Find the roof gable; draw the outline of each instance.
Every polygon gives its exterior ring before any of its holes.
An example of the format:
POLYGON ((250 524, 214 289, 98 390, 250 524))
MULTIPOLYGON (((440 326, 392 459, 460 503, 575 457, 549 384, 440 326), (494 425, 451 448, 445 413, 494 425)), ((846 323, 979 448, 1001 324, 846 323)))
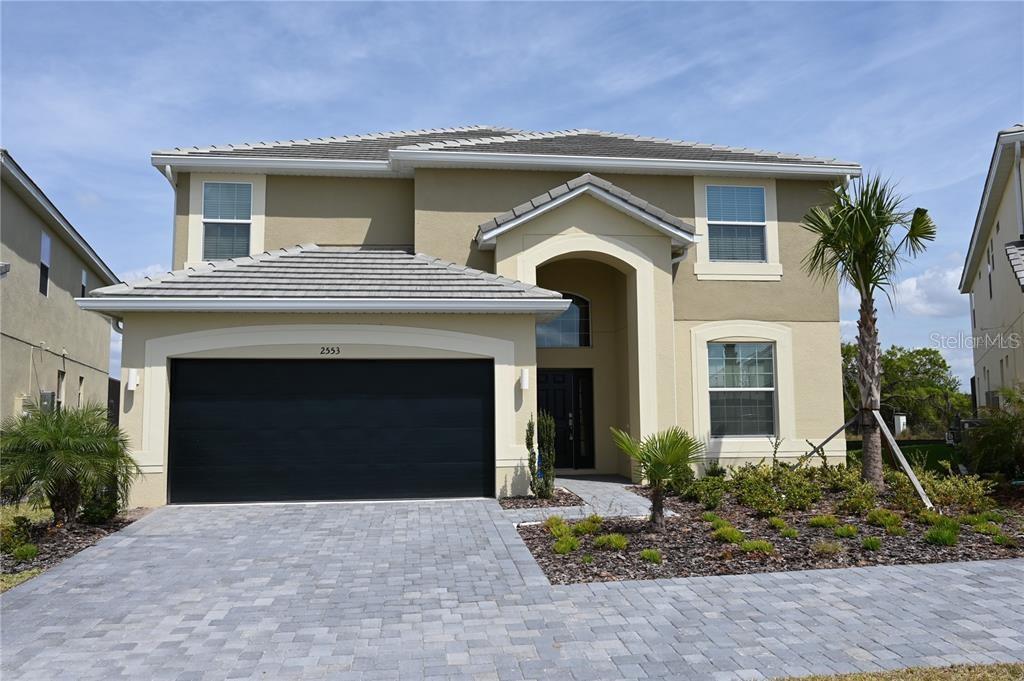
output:
POLYGON ((686 247, 697 240, 692 227, 679 218, 620 188, 608 181, 588 173, 553 188, 509 211, 479 225, 476 239, 481 249, 493 250, 497 238, 522 224, 581 196, 590 196, 629 216, 669 237, 674 246, 686 247))

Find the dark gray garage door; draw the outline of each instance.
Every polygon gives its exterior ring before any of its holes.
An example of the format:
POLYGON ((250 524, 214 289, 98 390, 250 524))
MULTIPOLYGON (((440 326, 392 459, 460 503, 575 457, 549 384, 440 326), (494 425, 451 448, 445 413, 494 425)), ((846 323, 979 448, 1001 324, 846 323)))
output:
POLYGON ((170 503, 300 500, 323 500, 489 496, 494 495, 493 362, 481 360, 302 360, 172 359, 170 372, 169 493, 170 503))

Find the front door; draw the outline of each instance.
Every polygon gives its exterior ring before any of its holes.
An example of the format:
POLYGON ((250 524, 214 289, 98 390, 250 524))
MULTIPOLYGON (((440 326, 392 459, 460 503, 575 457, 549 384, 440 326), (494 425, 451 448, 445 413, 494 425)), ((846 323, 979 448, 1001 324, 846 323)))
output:
POLYGON ((538 409, 552 415, 556 424, 556 456, 555 463, 557 468, 593 468, 595 464, 594 454, 593 413, 593 382, 591 369, 549 369, 539 368, 538 373, 538 409))

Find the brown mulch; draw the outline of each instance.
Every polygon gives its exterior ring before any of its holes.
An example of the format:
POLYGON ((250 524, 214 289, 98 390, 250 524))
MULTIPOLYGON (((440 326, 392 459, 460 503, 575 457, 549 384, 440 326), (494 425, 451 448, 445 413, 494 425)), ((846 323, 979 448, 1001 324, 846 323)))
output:
POLYGON ((54 566, 111 534, 120 530, 142 517, 149 510, 140 508, 127 511, 111 521, 102 525, 92 525, 78 523, 71 527, 57 527, 44 523, 36 524, 33 528, 32 543, 38 547, 38 554, 33 560, 19 561, 9 554, 3 554, 0 563, 0 574, 14 574, 34 569, 44 570, 54 566))
POLYGON ((502 498, 498 501, 503 509, 521 509, 562 507, 583 506, 584 502, 579 496, 564 488, 556 487, 553 491, 553 497, 549 499, 542 499, 538 497, 522 496, 502 498))
POLYGON ((958 544, 950 547, 928 544, 922 537, 929 527, 909 517, 904 519, 905 536, 889 536, 880 528, 869 525, 859 516, 845 514, 834 510, 839 497, 824 499, 808 512, 788 512, 782 517, 800 533, 797 538, 787 539, 748 509, 728 498, 714 512, 745 533, 747 539, 767 540, 775 546, 775 552, 770 555, 743 553, 738 546, 718 542, 711 538, 712 527, 700 517, 706 511, 698 504, 677 498, 666 499, 666 507, 679 515, 666 518, 667 530, 661 534, 652 534, 645 519, 606 518, 598 534, 617 532, 629 538, 629 547, 622 552, 594 548, 591 536, 580 537, 580 549, 561 556, 552 551, 552 536, 541 524, 519 525, 520 534, 550 581, 555 584, 753 573, 867 566, 1000 559, 1024 557, 1024 518, 1014 513, 1002 524, 1003 532, 1017 540, 1018 547, 1007 547, 994 544, 991 537, 976 532, 968 526, 962 526, 958 544), (812 528, 806 524, 809 517, 833 513, 842 524, 853 524, 860 532, 853 538, 837 538, 832 528, 812 528), (814 544, 827 541, 842 544, 843 552, 830 556, 816 554, 814 544), (641 560, 640 551, 649 548, 658 549, 664 558, 660 565, 641 560), (881 537, 882 545, 879 551, 865 551, 860 543, 864 536, 881 537), (584 563, 584 556, 592 556, 592 562, 584 563))

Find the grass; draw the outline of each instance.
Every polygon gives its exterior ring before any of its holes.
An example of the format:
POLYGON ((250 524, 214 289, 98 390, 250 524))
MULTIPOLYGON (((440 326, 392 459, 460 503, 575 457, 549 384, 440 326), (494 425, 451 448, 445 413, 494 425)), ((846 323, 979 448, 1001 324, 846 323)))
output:
POLYGON ((8 590, 36 576, 42 572, 42 568, 36 568, 12 574, 0 574, 0 593, 8 590))
POLYGON ((858 534, 858 530, 856 526, 852 525, 842 525, 835 528, 834 531, 835 536, 841 538, 852 538, 858 534))
POLYGON ((593 544, 595 548, 606 549, 620 551, 628 547, 629 540, 624 535, 617 533, 600 535, 593 540, 593 544))
POLYGON ((958 532, 948 527, 935 526, 928 530, 924 536, 924 540, 930 544, 944 546, 953 546, 957 544, 958 538, 958 532))
POLYGON ((51 510, 47 507, 41 509, 37 509, 26 503, 22 503, 15 505, 6 505, 0 506, 0 532, 5 531, 12 525, 12 519, 16 516, 26 516, 32 523, 47 522, 51 522, 53 518, 51 510))
POLYGON ((961 666, 940 668, 910 669, 882 672, 861 673, 835 676, 821 676, 801 677, 801 681, 1020 681, 1024 676, 1024 664, 999 664, 995 665, 961 666))
POLYGON ((816 554, 826 556, 840 554, 843 550, 842 545, 835 542, 829 542, 823 541, 815 544, 812 549, 816 554))
POLYGON ((871 551, 878 551, 881 547, 881 539, 877 537, 870 536, 864 538, 861 545, 863 549, 871 551))
POLYGON ((579 548, 579 540, 570 534, 559 537, 552 545, 553 552, 557 554, 562 555, 575 551, 579 548))
POLYGON ((787 527, 780 532, 780 536, 784 538, 791 539, 797 537, 799 533, 796 529, 791 527, 787 527))
POLYGON ((774 546, 770 542, 762 540, 749 540, 740 542, 739 546, 742 551, 746 553, 755 553, 772 554, 774 551, 774 546))
POLYGON ((660 564, 662 561, 662 555, 659 550, 649 548, 641 551, 640 556, 645 561, 655 564, 660 564))
POLYGON ((838 524, 838 519, 832 515, 818 515, 809 519, 808 524, 809 526, 817 528, 835 528, 838 524))
POLYGON ((737 544, 745 540, 745 535, 739 530, 731 526, 725 526, 717 529, 712 533, 712 538, 720 542, 737 544))

